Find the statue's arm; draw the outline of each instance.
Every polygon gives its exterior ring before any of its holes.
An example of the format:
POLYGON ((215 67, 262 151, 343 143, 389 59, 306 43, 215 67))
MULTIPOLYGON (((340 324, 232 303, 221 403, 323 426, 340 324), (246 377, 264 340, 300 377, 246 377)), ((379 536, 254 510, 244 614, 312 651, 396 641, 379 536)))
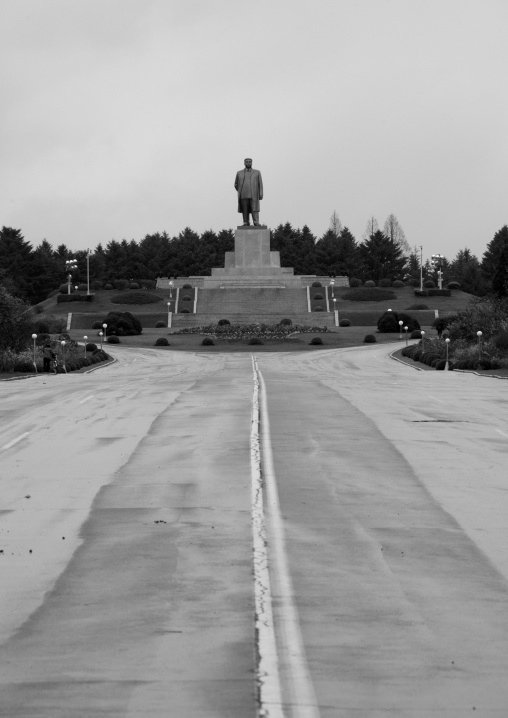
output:
POLYGON ((259 199, 262 200, 263 198, 263 186, 261 173, 259 173, 259 199))
POLYGON ((237 190, 238 192, 239 184, 239 173, 237 172, 234 185, 235 190, 237 190))

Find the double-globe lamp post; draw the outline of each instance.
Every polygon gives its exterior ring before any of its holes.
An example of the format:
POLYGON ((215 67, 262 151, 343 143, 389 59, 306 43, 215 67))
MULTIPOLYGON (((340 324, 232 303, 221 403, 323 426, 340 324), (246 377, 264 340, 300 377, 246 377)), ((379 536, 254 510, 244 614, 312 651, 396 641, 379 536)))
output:
POLYGON ((442 287, 442 270, 443 262, 445 258, 442 254, 433 254, 431 257, 431 266, 437 270, 438 282, 438 287, 441 291, 442 287))
POLYGON ((84 338, 84 354, 86 358, 87 348, 87 342, 88 338, 86 335, 82 338, 84 338))
MULTIPOLYGON (((107 323, 103 323, 102 325, 103 329, 104 341, 106 341, 107 333, 107 323)), ((101 350, 102 348, 102 342, 101 344, 101 350)))

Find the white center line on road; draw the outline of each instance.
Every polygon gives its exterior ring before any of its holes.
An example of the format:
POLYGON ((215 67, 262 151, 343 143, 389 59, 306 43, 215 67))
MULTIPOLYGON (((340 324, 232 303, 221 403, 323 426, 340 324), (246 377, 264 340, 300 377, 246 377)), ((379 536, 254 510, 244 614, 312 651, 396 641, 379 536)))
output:
POLYGON ((440 403, 447 403, 443 400, 438 398, 433 396, 434 395, 429 395, 429 397, 435 401, 439 402, 440 403))
POLYGON ((0 451, 3 451, 8 449, 12 447, 16 444, 18 443, 28 436, 30 432, 25 432, 19 436, 1 447, 0 446, 0 451))
MULTIPOLYGON (((278 643, 280 647, 279 655, 287 678, 289 701, 284 700, 284 705, 288 707, 292 718, 319 718, 319 710, 315 693, 307 663, 294 592, 286 549, 285 533, 280 508, 276 478, 274 469, 267 401, 266 386, 262 375, 257 366, 257 361, 253 359, 255 370, 260 388, 260 400, 261 450, 267 496, 267 502, 271 544, 272 551, 270 556, 274 589, 271 591, 277 600, 278 609, 275 618, 278 643)), ((279 714, 268 711, 261 715, 272 717, 279 714)))
POLYGON ((508 438, 508 434, 507 434, 501 430, 499 429, 495 429, 496 432, 505 437, 508 438))
POLYGON ((78 402, 78 404, 82 404, 92 399, 95 395, 93 394, 84 398, 78 402))

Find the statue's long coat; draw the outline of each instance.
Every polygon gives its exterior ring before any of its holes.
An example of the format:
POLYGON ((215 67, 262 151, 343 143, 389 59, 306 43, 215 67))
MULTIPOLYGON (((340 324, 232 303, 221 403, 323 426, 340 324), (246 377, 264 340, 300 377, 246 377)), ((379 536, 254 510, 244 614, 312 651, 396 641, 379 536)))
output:
MULTIPOLYGON (((253 195, 251 199, 252 211, 259 212, 260 210, 260 200, 263 199, 263 188, 262 179, 260 171, 251 168, 251 179, 252 193, 253 195)), ((245 178, 246 171, 245 169, 237 172, 234 185, 236 190, 238 191, 238 212, 242 214, 241 202, 240 200, 243 183, 245 178)))

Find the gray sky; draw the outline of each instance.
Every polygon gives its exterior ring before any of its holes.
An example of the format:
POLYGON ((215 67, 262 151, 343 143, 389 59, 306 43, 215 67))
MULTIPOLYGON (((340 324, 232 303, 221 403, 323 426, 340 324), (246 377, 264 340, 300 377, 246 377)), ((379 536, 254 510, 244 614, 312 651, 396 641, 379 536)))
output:
POLYGON ((115 239, 140 240, 145 234, 165 230, 172 236, 189 226, 198 232, 234 227, 241 222, 232 182, 246 155, 262 173, 265 189, 260 219, 271 227, 288 221, 297 228, 307 224, 318 237, 327 229, 334 209, 360 242, 370 216, 376 217, 381 227, 390 212, 397 216, 411 245, 423 245, 424 258, 438 252, 452 258, 466 246, 480 257, 496 231, 507 222, 508 94, 506 90, 508 5, 504 0, 159 0, 0 0, 0 96, 2 101, 0 167, 0 225, 17 227, 35 247, 44 237, 55 247, 64 242, 70 249, 83 249, 115 239))

